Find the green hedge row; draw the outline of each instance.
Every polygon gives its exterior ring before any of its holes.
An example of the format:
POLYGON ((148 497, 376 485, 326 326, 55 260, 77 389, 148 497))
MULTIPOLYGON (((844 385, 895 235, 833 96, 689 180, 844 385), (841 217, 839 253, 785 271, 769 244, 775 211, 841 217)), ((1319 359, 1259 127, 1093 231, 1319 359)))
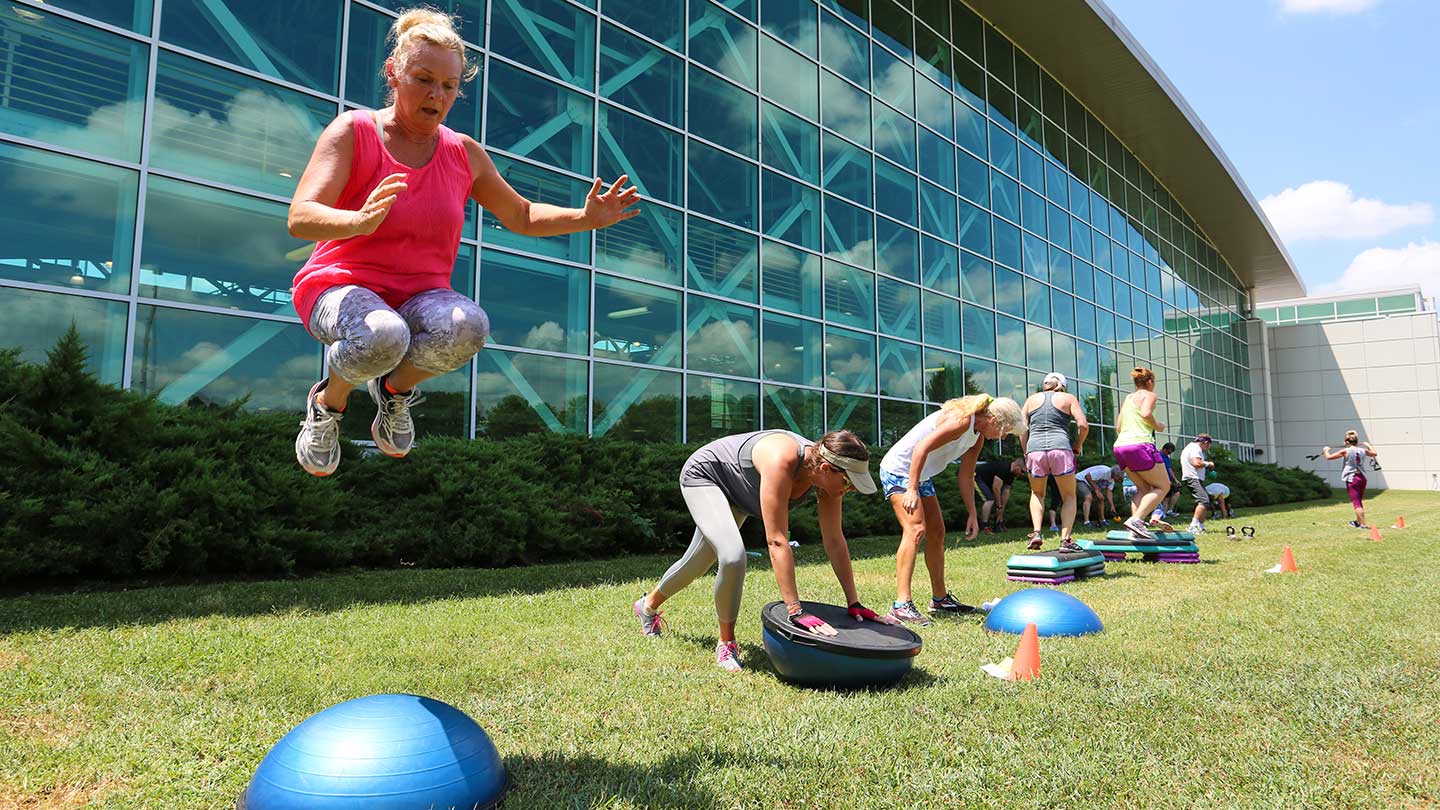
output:
MULTIPOLYGON (((126 582, 172 577, 276 575, 357 566, 496 566, 683 549, 693 530, 677 488, 678 469, 694 447, 542 433, 493 442, 428 437, 403 461, 363 453, 347 443, 340 471, 326 480, 306 475, 293 459, 296 416, 250 414, 238 403, 227 408, 173 407, 98 382, 86 372, 84 345, 73 335, 59 342, 44 365, 21 362, 13 351, 0 354, 0 439, 9 459, 0 469, 0 586, 24 588, 75 580, 126 582)), ((1329 495, 1320 479, 1307 473, 1264 465, 1227 463, 1223 468, 1241 506, 1329 495)), ((849 496, 844 525, 849 536, 897 534, 891 507, 878 497, 849 496)), ((813 499, 792 513, 792 537, 803 542, 819 540, 813 499)), ((963 527, 963 511, 954 476, 939 482, 948 525, 963 527)), ((1012 527, 1023 524, 1027 497, 1020 480, 1008 517, 1012 527)), ((748 521, 745 533, 752 542, 762 542, 758 521, 748 521)))

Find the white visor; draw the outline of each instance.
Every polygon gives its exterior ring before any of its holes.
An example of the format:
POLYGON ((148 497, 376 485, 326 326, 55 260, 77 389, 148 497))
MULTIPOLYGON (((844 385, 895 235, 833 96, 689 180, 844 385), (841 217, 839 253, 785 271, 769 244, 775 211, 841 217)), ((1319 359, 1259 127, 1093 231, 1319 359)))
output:
POLYGON ((877 492, 877 486, 870 474, 868 462, 839 455, 829 450, 822 445, 817 444, 816 447, 821 459, 846 473, 857 492, 868 495, 877 492))

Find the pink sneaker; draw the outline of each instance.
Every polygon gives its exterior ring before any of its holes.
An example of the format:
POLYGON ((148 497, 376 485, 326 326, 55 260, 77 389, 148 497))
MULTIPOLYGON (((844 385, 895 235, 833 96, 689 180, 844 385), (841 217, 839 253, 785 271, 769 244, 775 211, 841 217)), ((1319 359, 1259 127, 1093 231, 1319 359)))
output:
POLYGON ((1129 531, 1132 539, 1154 540, 1154 536, 1148 529, 1144 520, 1137 516, 1133 516, 1122 524, 1129 531))
POLYGON ((646 597, 643 596, 633 604, 634 615, 639 619, 643 635, 652 638, 660 638, 665 624, 661 616, 662 612, 657 610, 654 614, 646 614, 644 609, 646 597))
POLYGON ((729 672, 741 672, 742 667, 738 659, 738 644, 732 641, 718 643, 716 650, 716 664, 722 669, 729 672))

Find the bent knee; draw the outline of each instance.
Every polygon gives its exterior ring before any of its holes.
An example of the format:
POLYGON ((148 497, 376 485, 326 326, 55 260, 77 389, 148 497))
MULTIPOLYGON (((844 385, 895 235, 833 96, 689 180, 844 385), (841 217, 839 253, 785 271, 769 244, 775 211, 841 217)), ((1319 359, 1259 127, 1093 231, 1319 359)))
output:
POLYGON ((744 576, 746 572, 746 555, 742 548, 737 554, 730 553, 717 555, 717 574, 721 576, 744 576))
POLYGON ((406 322, 392 311, 376 310, 365 315, 365 330, 332 345, 330 351, 330 369, 348 382, 359 384, 383 375, 394 369, 406 355, 410 345, 410 332, 406 322))
POLYGON ((911 523, 907 528, 906 533, 908 541, 919 543, 923 541, 928 535, 928 529, 929 525, 926 521, 920 520, 911 523))
POLYGON ((410 360, 417 367, 433 373, 445 373, 461 367, 483 348, 489 336, 489 323, 487 314, 472 301, 457 297, 456 302, 447 307, 447 311, 427 318, 425 335, 416 344, 410 360))
POLYGON ((487 313, 470 299, 463 299, 451 309, 450 316, 451 342, 456 353, 462 353, 467 356, 472 356, 483 348, 488 338, 490 326, 487 313))

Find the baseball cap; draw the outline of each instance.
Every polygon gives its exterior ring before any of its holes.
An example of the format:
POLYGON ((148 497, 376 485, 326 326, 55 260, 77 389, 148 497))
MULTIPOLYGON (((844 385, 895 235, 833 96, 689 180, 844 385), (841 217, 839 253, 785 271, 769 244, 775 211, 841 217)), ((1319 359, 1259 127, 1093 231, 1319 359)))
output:
POLYGON ((1197 434, 1195 441, 1198 442, 1211 443, 1213 440, 1209 434, 1205 433, 1197 434))
POLYGON ((1060 389, 1066 389, 1068 382, 1066 376, 1059 372, 1051 372, 1043 378, 1042 385, 1047 384, 1052 382, 1056 383, 1056 387, 1060 389))
POLYGON ((834 453, 822 445, 817 444, 816 448, 822 460, 844 471, 857 491, 862 494, 874 494, 877 490, 877 486, 870 474, 868 461, 851 458, 834 453))

